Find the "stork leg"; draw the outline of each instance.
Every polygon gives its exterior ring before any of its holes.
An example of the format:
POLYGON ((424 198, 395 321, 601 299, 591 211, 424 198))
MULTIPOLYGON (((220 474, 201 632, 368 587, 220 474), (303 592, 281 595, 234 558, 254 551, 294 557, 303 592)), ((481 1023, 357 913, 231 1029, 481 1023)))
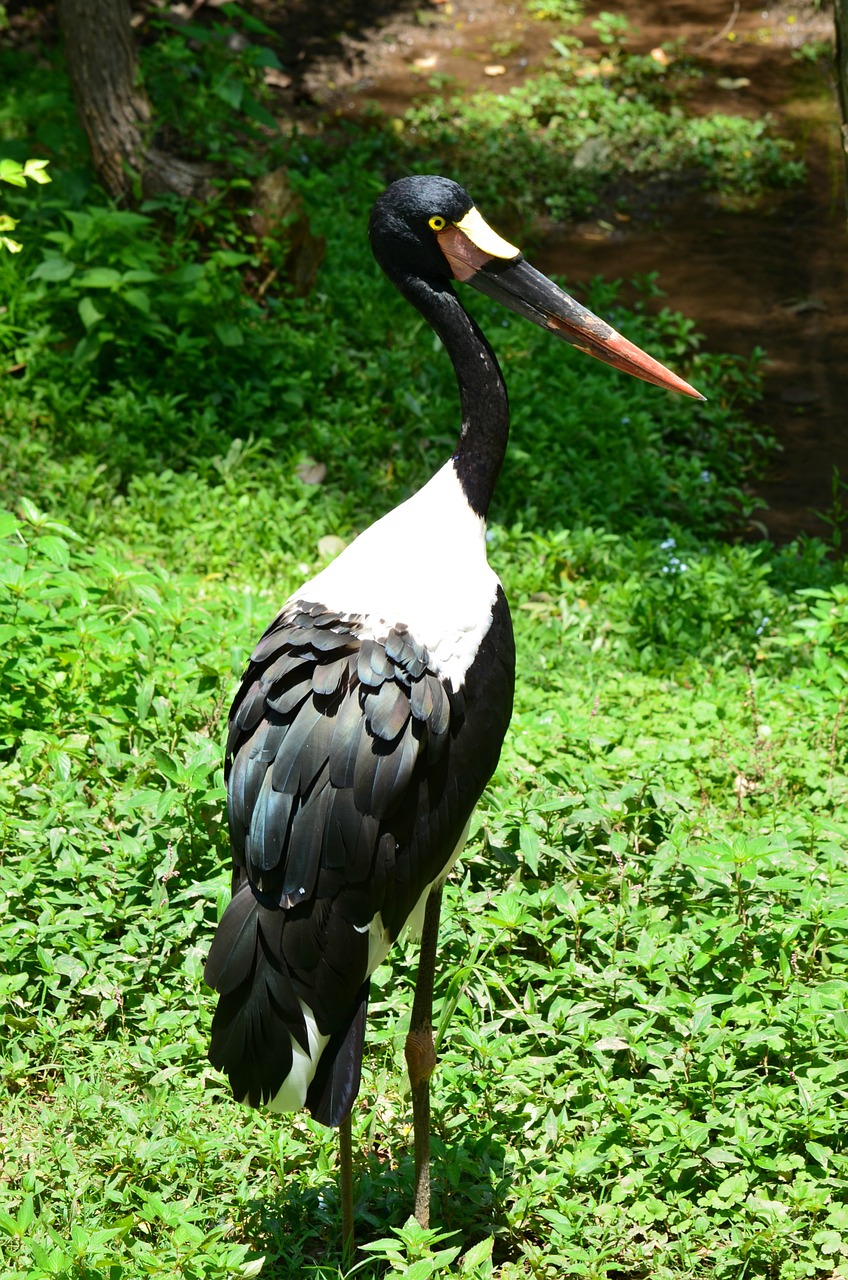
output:
POLYGON ((414 1216, 423 1228, 429 1227, 430 1200, 430 1104, 429 1081, 436 1064, 432 1022, 433 988, 442 889, 433 890, 427 902, 422 933, 419 966, 409 1031, 404 1048, 412 1094, 414 1137, 414 1216))
POLYGON ((355 1249, 352 1156, 351 1118, 349 1114, 339 1125, 340 1189, 340 1195, 342 1215, 342 1254, 344 1263, 347 1267, 352 1263, 355 1249))

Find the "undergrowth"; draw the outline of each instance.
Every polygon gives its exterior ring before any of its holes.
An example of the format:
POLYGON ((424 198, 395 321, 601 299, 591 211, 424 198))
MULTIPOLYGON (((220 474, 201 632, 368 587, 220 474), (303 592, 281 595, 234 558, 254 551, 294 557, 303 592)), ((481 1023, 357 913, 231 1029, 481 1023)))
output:
MULTIPOLYGON (((490 554, 511 598, 520 660, 515 718, 497 774, 477 812, 468 851, 447 889, 437 986, 441 1064, 434 1081, 434 1232, 408 1221, 412 1170, 401 1061, 416 955, 400 947, 375 977, 363 1088, 355 1110, 360 1278, 403 1277, 832 1278, 848 1275, 846 1051, 848 1044, 848 904, 845 725, 848 630, 840 544, 751 545, 728 535, 747 523, 749 483, 771 446, 745 419, 758 394, 762 352, 742 361, 703 351, 694 323, 655 303, 656 282, 643 282, 643 303, 624 312, 612 287, 598 280, 582 299, 709 394, 696 406, 619 376, 477 299, 465 297, 496 346, 512 392, 513 437, 490 528, 490 554)), ((30 1280, 340 1276, 335 1137, 304 1116, 272 1117, 240 1110, 205 1059, 212 1000, 200 978, 209 940, 229 892, 220 751, 228 702, 252 644, 283 598, 368 521, 404 497, 441 463, 455 440, 457 401, 445 353, 370 263, 364 230, 369 205, 399 160, 381 131, 297 140, 286 156, 315 230, 327 237, 327 263, 310 298, 253 287, 265 253, 242 217, 242 186, 203 211, 170 203, 115 211, 90 183, 59 71, 48 87, 19 60, 0 128, 26 156, 50 138, 52 185, 20 205, 22 253, 0 258, 3 395, 0 429, 0 863, 0 1238, 5 1274, 30 1280)), ((215 43, 204 106, 254 165, 258 113, 236 116, 231 63, 215 43)), ((180 44, 160 48, 157 74, 196 53, 180 44)), ((253 58, 241 92, 264 102, 253 58)))
POLYGON ((594 24, 601 43, 600 54, 584 47, 580 40, 564 33, 554 40, 549 67, 502 93, 483 91, 470 95, 431 94, 405 114, 400 137, 413 165, 424 169, 449 163, 487 205, 523 222, 545 210, 556 220, 585 214, 597 204, 600 193, 617 188, 617 200, 624 208, 641 183, 666 181, 672 189, 694 184, 738 203, 774 187, 793 185, 803 178, 803 164, 794 158, 792 144, 777 135, 769 118, 756 119, 716 112, 699 116, 686 110, 687 90, 700 71, 692 61, 680 56, 674 40, 646 55, 628 50, 629 28, 627 21, 604 12, 594 24))

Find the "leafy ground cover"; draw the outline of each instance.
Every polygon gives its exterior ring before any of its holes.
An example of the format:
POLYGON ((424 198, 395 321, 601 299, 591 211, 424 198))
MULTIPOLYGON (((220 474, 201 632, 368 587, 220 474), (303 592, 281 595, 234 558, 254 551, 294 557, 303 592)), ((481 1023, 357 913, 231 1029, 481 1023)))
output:
POLYGON ((411 157, 425 169, 448 157, 490 207, 504 207, 510 217, 528 218, 546 209, 556 220, 585 214, 597 204, 599 191, 609 191, 621 207, 627 209, 633 185, 650 178, 668 182, 673 189, 696 179, 704 189, 738 202, 771 188, 794 185, 803 177, 803 166, 793 157, 791 144, 776 135, 769 118, 753 119, 721 112, 695 113, 686 100, 702 73, 672 37, 646 55, 629 49, 631 30, 627 19, 604 11, 592 24, 600 44, 600 54, 586 47, 569 29, 581 17, 580 11, 557 13, 558 2, 540 0, 536 16, 558 18, 563 24, 546 66, 505 93, 452 94, 448 86, 412 107, 401 122, 401 138, 411 157), (506 189, 498 179, 505 170, 514 179, 506 189))
MULTIPOLYGON (((515 431, 491 526, 491 556, 513 603, 520 663, 514 728, 447 897, 437 989, 442 1059, 434 1082, 436 1230, 426 1234, 407 1221, 412 1171, 401 1062, 416 956, 401 947, 376 977, 365 1079, 355 1115, 361 1255, 347 1275, 427 1277, 838 1277, 848 1275, 848 896, 845 725, 848 603, 841 562, 817 542, 751 546, 728 537, 745 507, 745 479, 769 448, 744 417, 757 394, 760 353, 745 363, 701 352, 694 324, 673 312, 621 311, 613 287, 597 281, 587 302, 709 394, 706 406, 685 405, 584 359, 472 297, 510 380, 515 431)), ((22 253, 0 258, 4 378, 0 439, 0 1026, 0 1245, 5 1273, 23 1279, 341 1275, 334 1137, 304 1116, 275 1120, 238 1109, 204 1061, 212 1001, 200 978, 212 930, 228 893, 219 746, 230 693, 255 638, 287 593, 348 537, 430 475, 454 441, 455 394, 444 354, 370 263, 363 230, 369 203, 401 158, 382 131, 297 140, 286 156, 328 258, 309 300, 249 287, 268 260, 240 221, 237 186, 211 211, 149 205, 134 213, 112 210, 89 184, 59 70, 48 85, 12 65, 2 128, 31 156, 39 129, 52 139, 51 185, 20 208, 22 253)), ((232 105, 231 73, 213 48, 226 91, 204 100, 232 105)))

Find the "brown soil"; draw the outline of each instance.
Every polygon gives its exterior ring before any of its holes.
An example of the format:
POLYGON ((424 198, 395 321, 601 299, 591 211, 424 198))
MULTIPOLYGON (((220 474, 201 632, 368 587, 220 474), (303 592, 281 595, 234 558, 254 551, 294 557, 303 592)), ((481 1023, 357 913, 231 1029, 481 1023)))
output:
MULTIPOLYGON (((757 345, 769 352, 764 399, 754 417, 774 432, 782 448, 754 492, 761 503, 750 532, 784 542, 801 532, 827 534, 827 525, 815 514, 831 507, 833 467, 848 481, 848 254, 836 93, 829 59, 809 60, 800 51, 805 44, 832 39, 832 17, 808 0, 768 7, 728 0, 598 0, 576 32, 589 46, 597 39, 590 22, 604 7, 627 16, 633 29, 631 47, 646 51, 675 39, 704 72, 692 86, 691 110, 774 116, 779 129, 794 140, 809 170, 805 186, 769 197, 752 209, 737 212, 690 188, 677 198, 666 189, 644 191, 627 223, 604 215, 578 225, 550 227, 534 259, 542 270, 560 272, 577 282, 599 275, 627 280, 639 272, 658 271, 667 304, 694 318, 708 349, 747 354, 757 345)), ((524 5, 503 0, 399 0, 336 0, 332 5, 293 0, 282 21, 273 2, 268 16, 297 55, 290 65, 292 102, 305 114, 316 107, 356 115, 369 101, 396 115, 427 90, 430 77, 450 76, 449 91, 506 90, 543 64, 558 26, 529 18, 524 5)))

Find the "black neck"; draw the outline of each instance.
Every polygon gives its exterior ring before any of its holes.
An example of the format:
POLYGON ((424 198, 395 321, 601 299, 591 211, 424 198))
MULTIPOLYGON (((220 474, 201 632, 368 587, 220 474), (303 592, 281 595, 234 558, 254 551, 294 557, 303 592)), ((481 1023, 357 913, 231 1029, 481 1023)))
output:
POLYGON ((478 515, 485 518, 506 451, 509 428, 509 414, 506 387, 495 355, 477 324, 464 309, 449 283, 434 285, 420 278, 408 277, 396 282, 404 296, 421 312, 440 338, 452 360, 459 387, 462 415, 461 434, 453 457, 459 481, 470 506, 478 515))

